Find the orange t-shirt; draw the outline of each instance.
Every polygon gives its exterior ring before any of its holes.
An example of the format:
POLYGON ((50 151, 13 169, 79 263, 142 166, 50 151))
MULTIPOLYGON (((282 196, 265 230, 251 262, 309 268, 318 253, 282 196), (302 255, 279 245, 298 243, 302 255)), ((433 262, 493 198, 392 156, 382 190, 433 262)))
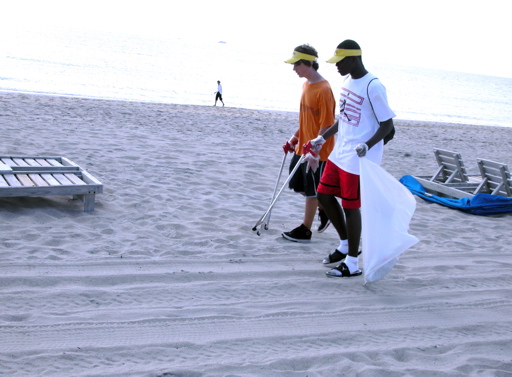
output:
MULTIPOLYGON (((299 142, 296 148, 296 152, 299 156, 303 154, 303 144, 317 137, 320 129, 333 125, 335 121, 335 111, 336 103, 330 85, 326 79, 312 84, 305 82, 303 86, 303 91, 301 99, 299 117, 299 142)), ((326 161, 334 146, 335 142, 334 137, 330 137, 323 146, 320 152, 320 161, 326 161)))

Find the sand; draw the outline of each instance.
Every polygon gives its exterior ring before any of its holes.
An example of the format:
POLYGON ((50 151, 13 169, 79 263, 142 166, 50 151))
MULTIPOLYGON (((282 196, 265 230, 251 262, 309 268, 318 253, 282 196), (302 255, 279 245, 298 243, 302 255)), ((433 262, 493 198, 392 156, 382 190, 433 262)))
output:
MULTIPOLYGON (((364 278, 328 279, 321 260, 339 244, 333 227, 321 234, 314 232, 311 244, 297 244, 284 240, 279 234, 301 224, 304 199, 286 189, 273 211, 269 230, 258 236, 250 230, 268 206, 282 157, 281 146, 297 125, 297 114, 223 107, 205 107, 59 97, 14 93, 0 93, 1 151, 2 155, 54 155, 68 157, 104 183, 104 194, 97 195, 94 213, 83 212, 83 203, 67 197, 0 198, 0 376, 188 376, 429 376, 512 376, 512 215, 493 217, 472 216, 415 198, 418 205, 409 231, 421 241, 405 252, 386 278, 365 286, 364 278)), ((437 147, 461 152, 470 174, 477 174, 476 157, 496 160, 512 166, 512 128, 430 123, 396 120, 397 136, 386 148, 383 167, 398 179, 405 174, 431 174, 437 169, 432 150, 437 147)))

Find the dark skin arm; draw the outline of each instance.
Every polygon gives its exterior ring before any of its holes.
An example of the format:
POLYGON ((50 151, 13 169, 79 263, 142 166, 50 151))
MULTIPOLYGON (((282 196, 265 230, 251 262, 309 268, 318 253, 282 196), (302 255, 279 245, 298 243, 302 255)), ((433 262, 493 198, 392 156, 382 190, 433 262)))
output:
POLYGON ((385 121, 380 123, 380 126, 376 133, 366 142, 368 149, 370 149, 387 135, 391 131, 393 127, 393 123, 392 119, 389 119, 385 121))
MULTIPOLYGON (((366 143, 369 149, 371 148, 386 136, 392 130, 393 126, 393 121, 390 117, 390 119, 380 123, 380 126, 376 133, 366 143)), ((334 124, 327 129, 322 135, 324 138, 326 140, 337 133, 338 129, 339 121, 337 120, 334 124)))
POLYGON ((327 128, 325 132, 321 133, 321 134, 325 140, 326 140, 337 133, 338 131, 338 126, 339 122, 337 119, 336 122, 331 126, 327 128))

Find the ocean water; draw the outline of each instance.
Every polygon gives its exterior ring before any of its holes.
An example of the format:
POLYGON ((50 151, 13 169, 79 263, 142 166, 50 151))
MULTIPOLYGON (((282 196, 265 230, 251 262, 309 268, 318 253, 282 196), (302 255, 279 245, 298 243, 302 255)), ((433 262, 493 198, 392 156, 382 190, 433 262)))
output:
MULTIPOLYGON (((227 41, 199 40, 186 40, 169 37, 130 35, 107 32, 55 29, 40 31, 25 30, 2 36, 0 58, 0 90, 98 98, 212 106, 217 79, 222 82, 225 106, 297 112, 303 79, 298 78, 290 65, 283 63, 294 47, 266 41, 263 46, 248 46, 227 41)), ((399 119, 405 119, 512 127, 512 78, 497 77, 387 64, 383 62, 365 60, 366 68, 380 78, 387 88, 389 101, 399 119)), ((333 65, 324 63, 320 55, 320 72, 330 83, 337 98, 342 79, 333 65)))

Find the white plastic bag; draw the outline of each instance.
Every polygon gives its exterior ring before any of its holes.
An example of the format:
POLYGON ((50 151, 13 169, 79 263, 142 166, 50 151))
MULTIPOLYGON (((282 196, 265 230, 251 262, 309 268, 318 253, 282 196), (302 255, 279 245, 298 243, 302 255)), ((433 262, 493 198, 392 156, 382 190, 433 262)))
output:
POLYGON ((360 174, 362 233, 363 261, 365 282, 374 282, 385 276, 397 262, 399 255, 418 242, 417 238, 408 233, 409 225, 416 207, 415 199, 408 189, 381 167, 363 156, 360 160, 360 174))

